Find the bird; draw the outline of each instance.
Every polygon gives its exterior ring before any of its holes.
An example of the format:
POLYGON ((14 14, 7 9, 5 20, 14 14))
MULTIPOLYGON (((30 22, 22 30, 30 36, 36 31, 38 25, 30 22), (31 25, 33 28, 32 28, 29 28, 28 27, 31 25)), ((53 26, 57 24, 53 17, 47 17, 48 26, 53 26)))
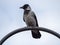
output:
MULTIPOLYGON (((38 24, 37 18, 35 14, 32 10, 29 4, 25 4, 21 7, 19 8, 24 10, 23 17, 23 21, 26 23, 27 27, 39 27, 38 24)), ((38 39, 41 37, 41 32, 40 34, 39 30, 31 30, 32 36, 33 38, 38 39)))

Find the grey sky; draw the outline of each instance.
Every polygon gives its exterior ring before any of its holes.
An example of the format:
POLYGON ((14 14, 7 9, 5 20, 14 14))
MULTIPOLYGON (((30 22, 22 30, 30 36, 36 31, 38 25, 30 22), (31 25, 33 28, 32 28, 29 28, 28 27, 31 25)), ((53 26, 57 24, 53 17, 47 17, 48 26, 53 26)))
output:
MULTIPOLYGON (((0 0, 0 39, 2 39, 5 35, 14 30, 18 28, 22 28, 22 27, 26 26, 24 22, 23 21, 23 10, 22 10, 18 8, 25 4, 29 4, 30 5, 32 9, 35 13, 37 17, 38 21, 40 27, 43 27, 51 29, 59 33, 60 33, 60 0, 0 0)), ((19 33, 9 38, 3 45, 60 45, 60 40, 56 37, 50 34, 43 32, 41 32, 42 36, 41 39, 33 39, 31 35, 31 32, 30 31, 26 32, 28 31, 20 33, 19 33)))

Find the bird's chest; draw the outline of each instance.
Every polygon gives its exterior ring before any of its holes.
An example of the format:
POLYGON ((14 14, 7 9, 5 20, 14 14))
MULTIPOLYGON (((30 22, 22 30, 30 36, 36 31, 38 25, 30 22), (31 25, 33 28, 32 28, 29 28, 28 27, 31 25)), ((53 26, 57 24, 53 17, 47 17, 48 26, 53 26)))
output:
POLYGON ((37 23, 35 21, 35 20, 31 14, 29 13, 30 14, 25 14, 23 18, 24 18, 27 25, 32 26, 37 23))
POLYGON ((25 22, 32 22, 34 20, 32 16, 30 15, 24 15, 25 22))
POLYGON ((29 12, 31 11, 25 11, 23 17, 25 21, 26 23, 26 21, 30 21, 31 22, 33 18, 31 13, 29 12))
POLYGON ((25 21, 25 22, 32 19, 32 18, 31 14, 29 10, 25 10, 27 11, 24 11, 24 13, 23 17, 25 21))

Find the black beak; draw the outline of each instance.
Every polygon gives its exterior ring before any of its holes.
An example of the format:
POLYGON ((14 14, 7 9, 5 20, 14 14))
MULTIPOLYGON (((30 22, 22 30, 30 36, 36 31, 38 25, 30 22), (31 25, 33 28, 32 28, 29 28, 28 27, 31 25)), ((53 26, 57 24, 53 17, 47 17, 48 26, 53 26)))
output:
POLYGON ((22 9, 23 9, 23 7, 19 7, 22 9))

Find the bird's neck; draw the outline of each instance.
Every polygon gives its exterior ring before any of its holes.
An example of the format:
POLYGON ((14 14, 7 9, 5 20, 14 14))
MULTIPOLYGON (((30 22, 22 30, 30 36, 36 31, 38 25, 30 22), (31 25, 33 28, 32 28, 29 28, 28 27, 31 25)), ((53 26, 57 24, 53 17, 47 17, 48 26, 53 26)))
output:
POLYGON ((24 14, 28 14, 30 11, 31 10, 24 10, 24 14))

